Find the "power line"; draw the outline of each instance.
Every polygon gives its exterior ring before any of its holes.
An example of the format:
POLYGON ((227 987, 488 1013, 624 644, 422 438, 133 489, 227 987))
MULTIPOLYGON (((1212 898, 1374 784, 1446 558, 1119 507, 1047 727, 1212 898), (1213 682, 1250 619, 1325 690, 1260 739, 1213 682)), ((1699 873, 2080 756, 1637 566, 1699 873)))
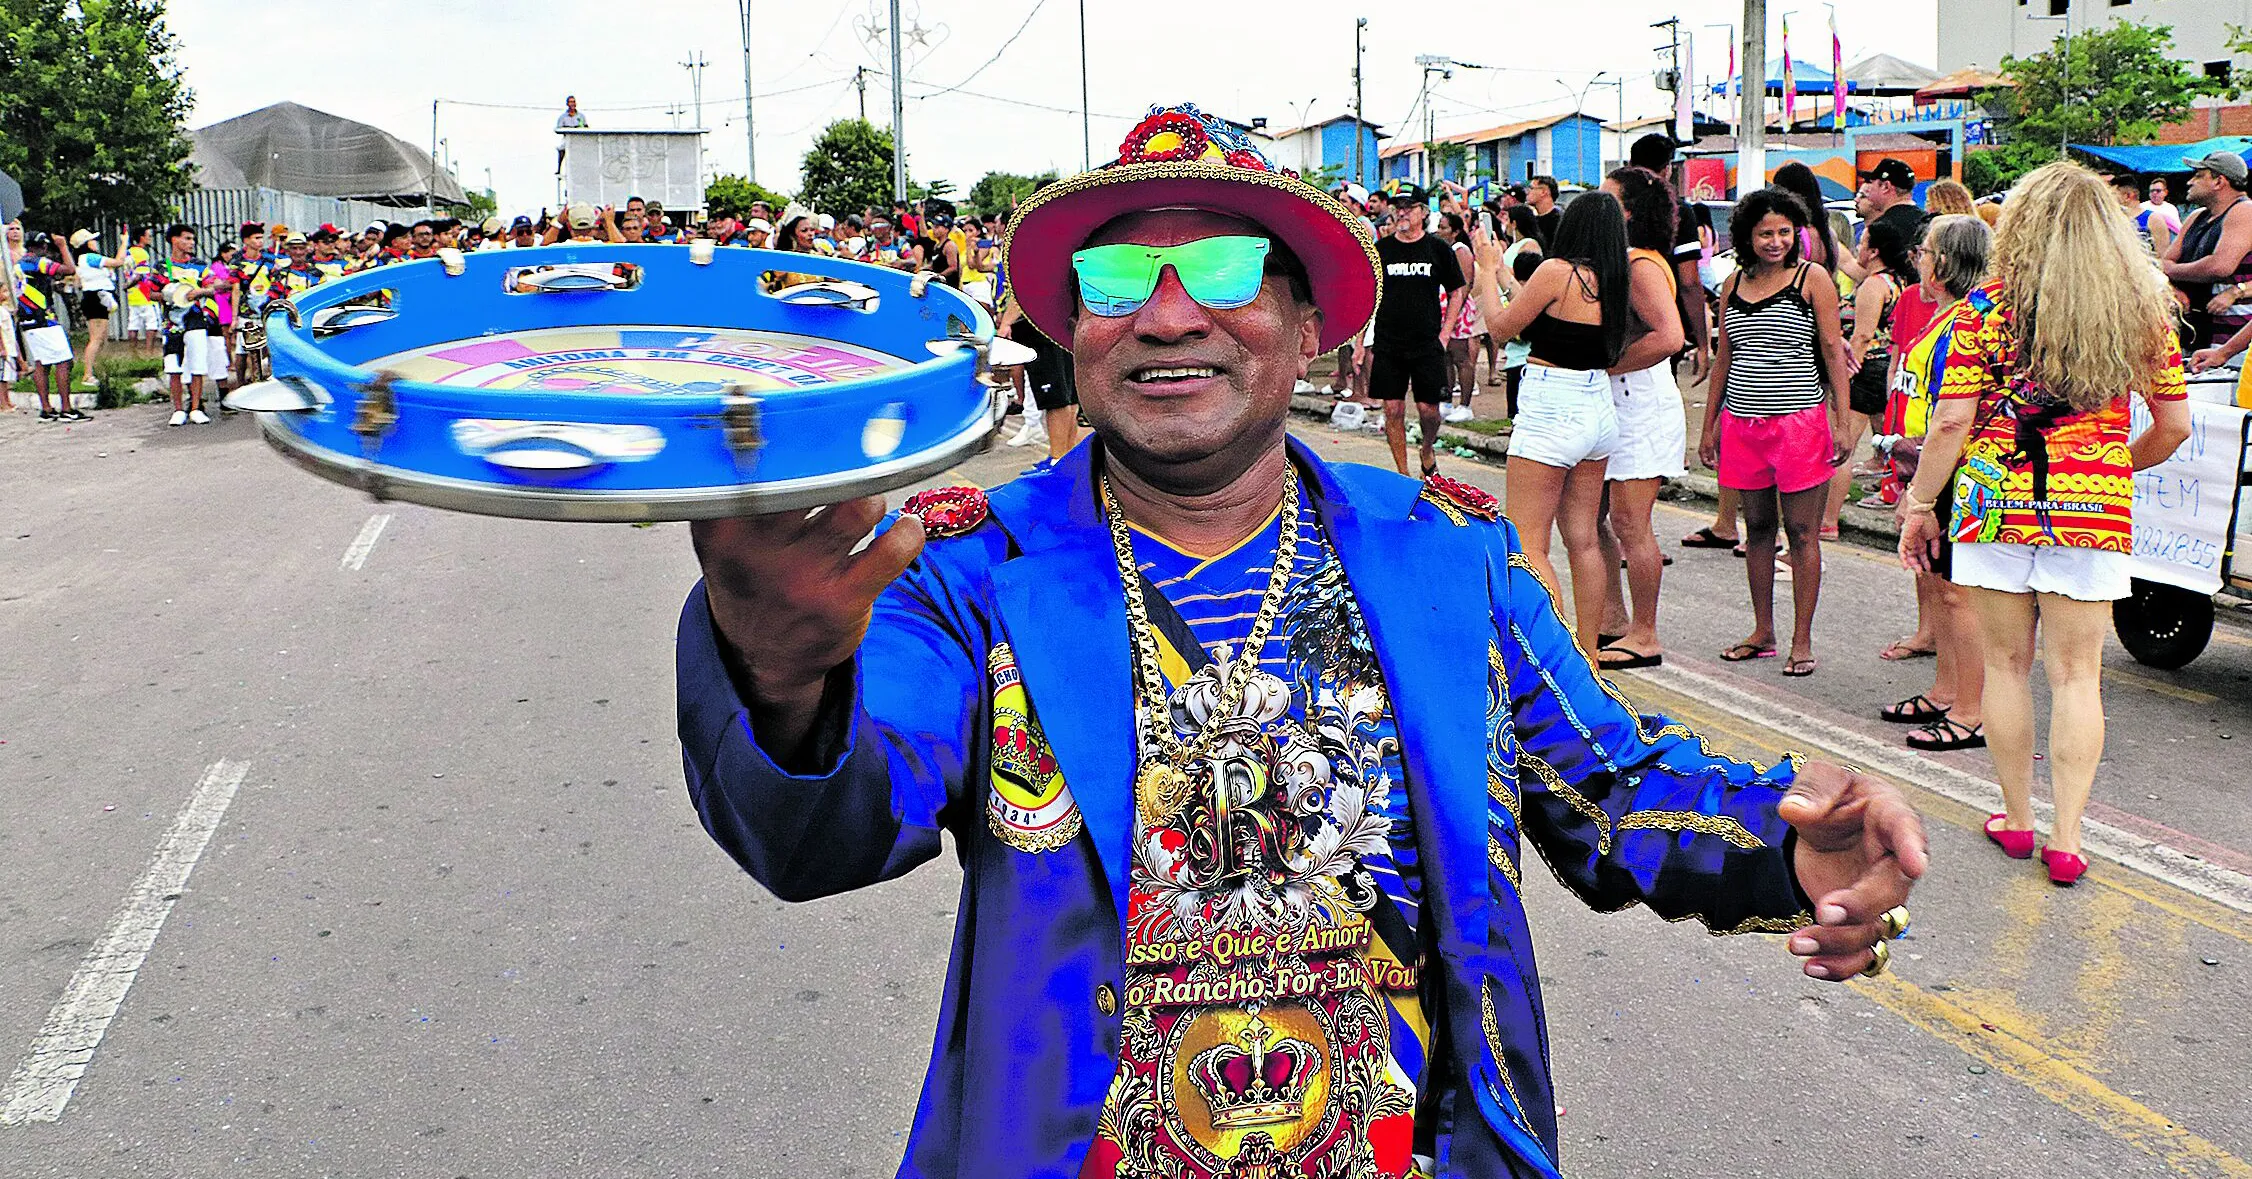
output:
POLYGON ((823 35, 812 46, 799 61, 773 81, 782 82, 793 76, 809 62, 819 59, 835 68, 840 68, 823 56, 820 51, 843 21, 850 8, 850 3, 839 4, 837 15, 823 35))
MULTIPOLYGON (((1062 114, 1077 115, 1081 113, 1078 108, 1062 107, 957 88, 947 88, 925 94, 908 96, 918 101, 948 93, 1032 109, 1062 114)), ((1089 112, 1092 117, 1133 122, 1143 115, 1103 112, 1089 112)), ((869 73, 874 76, 891 77, 887 71, 870 68, 869 73)), ((908 85, 930 85, 909 80, 908 85)))
MULTIPOLYGON (((446 98, 433 100, 449 105, 485 109, 543 111, 553 111, 557 107, 551 102, 537 104, 484 102, 446 98)), ((644 104, 603 106, 581 105, 581 111, 601 113, 615 113, 649 111, 667 111, 679 104, 676 100, 644 104)), ((849 81, 849 75, 842 79, 830 79, 754 94, 754 100, 778 97, 833 86, 840 80, 849 81)), ((742 95, 716 100, 724 104, 741 104, 742 95)))
POLYGON ((998 60, 1019 38, 1045 5, 1048 0, 1036 0, 1035 4, 1012 35, 1001 44, 987 60, 960 82, 930 94, 921 96, 926 98, 959 90, 975 79, 998 60))
POLYGON ((779 133, 776 138, 788 139, 811 130, 814 125, 829 117, 837 102, 842 99, 844 90, 850 87, 856 79, 847 76, 838 92, 821 103, 813 117, 799 127, 779 133))

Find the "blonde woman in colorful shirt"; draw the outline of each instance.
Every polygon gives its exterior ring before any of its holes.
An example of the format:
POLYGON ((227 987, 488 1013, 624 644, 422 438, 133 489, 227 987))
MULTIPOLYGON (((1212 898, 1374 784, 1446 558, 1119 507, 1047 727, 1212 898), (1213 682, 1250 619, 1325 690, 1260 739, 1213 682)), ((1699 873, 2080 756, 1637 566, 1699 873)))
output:
POLYGON ((2052 883, 2070 886, 2086 872, 2079 827, 2102 751, 2101 653, 2113 601, 2130 593, 2132 473, 2162 461, 2188 436, 2189 424, 2171 294, 2101 180, 2084 167, 2060 161, 2023 178, 2005 203, 1994 241, 1994 278, 1955 313, 1952 341, 1917 474, 1902 502, 1899 552, 1911 569, 1928 569, 1944 534, 1953 536, 1952 580, 1968 591, 1985 646, 1984 725, 2007 807, 1987 821, 1987 835, 2014 858, 2030 858, 2037 839, 2032 801, 2033 722, 2030 680, 2037 631, 2053 697, 2048 751, 2056 823, 2042 856, 2052 883), (2130 441, 2130 395, 2146 402, 2153 424, 2130 441), (1953 475, 1953 523, 1943 526, 1934 513, 1940 489, 1953 475))

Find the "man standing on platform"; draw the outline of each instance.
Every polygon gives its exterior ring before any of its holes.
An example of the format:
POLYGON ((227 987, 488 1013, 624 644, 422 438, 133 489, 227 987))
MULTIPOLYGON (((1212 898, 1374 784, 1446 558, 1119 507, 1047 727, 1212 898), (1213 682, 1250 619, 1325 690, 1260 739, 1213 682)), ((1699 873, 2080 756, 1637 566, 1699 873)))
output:
MULTIPOLYGON (((1920 823, 1895 788, 1862 773, 1794 758, 1769 768, 1710 754, 1684 726, 1634 714, 1580 652, 1491 497, 1465 485, 1325 462, 1285 432, 1292 389, 1313 359, 1359 330, 1378 304, 1377 253, 1364 221, 1269 161, 1235 128, 1187 106, 1152 111, 1106 168, 1054 184, 1021 206, 1004 249, 1007 285, 1036 329, 1071 347, 1092 439, 1045 471, 984 494, 966 486, 919 494, 885 527, 882 499, 692 526, 706 580, 690 593, 677 636, 679 726, 690 793, 712 837, 777 896, 806 901, 902 875, 952 845, 967 875, 933 1056, 901 1169, 902 1176, 1182 1176, 1191 1179, 1561 1175, 1541 990, 1520 881, 1538 854, 1589 904, 1699 920, 1717 932, 1786 931, 1808 977, 1836 980, 1882 971, 1927 855, 1920 823)), ((1795 1098, 1779 1059, 1777 1084, 1752 1099, 1779 1122, 1795 1098)))

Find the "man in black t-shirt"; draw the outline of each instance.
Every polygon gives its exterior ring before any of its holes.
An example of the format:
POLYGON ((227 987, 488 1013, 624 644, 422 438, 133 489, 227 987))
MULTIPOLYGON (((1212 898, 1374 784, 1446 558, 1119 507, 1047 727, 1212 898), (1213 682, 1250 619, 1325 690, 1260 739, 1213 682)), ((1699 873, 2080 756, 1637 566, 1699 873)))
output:
POLYGON ((1543 249, 1552 241, 1560 225, 1562 210, 1558 205, 1559 187, 1555 178, 1543 175, 1531 178, 1526 185, 1526 204, 1533 209, 1543 249))
POLYGON ((1452 249, 1425 232, 1425 195, 1413 185, 1401 185, 1391 193, 1392 233, 1376 242, 1382 277, 1382 295, 1374 320, 1369 392, 1383 407, 1385 432, 1398 470, 1406 475, 1405 396, 1412 386, 1421 427, 1421 469, 1425 477, 1436 472, 1435 446, 1448 384, 1445 344, 1447 328, 1458 321, 1467 288, 1452 249))
MULTIPOLYGON (((1888 223, 1911 247, 1920 242, 1927 215, 1913 201, 1916 178, 1911 167, 1899 159, 1888 157, 1861 175, 1861 184, 1856 194, 1856 209, 1868 223, 1888 223)), ((1868 277, 1849 247, 1839 259, 1839 269, 1857 283, 1868 277)))

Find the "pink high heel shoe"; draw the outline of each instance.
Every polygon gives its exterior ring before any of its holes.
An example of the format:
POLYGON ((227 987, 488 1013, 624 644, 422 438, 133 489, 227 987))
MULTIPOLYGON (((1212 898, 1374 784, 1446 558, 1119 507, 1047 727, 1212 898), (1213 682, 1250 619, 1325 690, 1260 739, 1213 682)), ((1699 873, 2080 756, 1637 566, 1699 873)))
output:
POLYGON ((2062 887, 2072 886, 2085 874, 2089 863, 2083 855, 2061 852, 2051 848, 2043 848, 2042 857, 2052 884, 2062 887))
POLYGON ((2036 844, 2036 833, 2030 830, 2010 830, 2002 828, 2000 824, 2006 821, 2006 813, 1996 813, 1991 816, 1984 826, 1986 836, 2012 858, 2021 859, 2031 858, 2036 844))

